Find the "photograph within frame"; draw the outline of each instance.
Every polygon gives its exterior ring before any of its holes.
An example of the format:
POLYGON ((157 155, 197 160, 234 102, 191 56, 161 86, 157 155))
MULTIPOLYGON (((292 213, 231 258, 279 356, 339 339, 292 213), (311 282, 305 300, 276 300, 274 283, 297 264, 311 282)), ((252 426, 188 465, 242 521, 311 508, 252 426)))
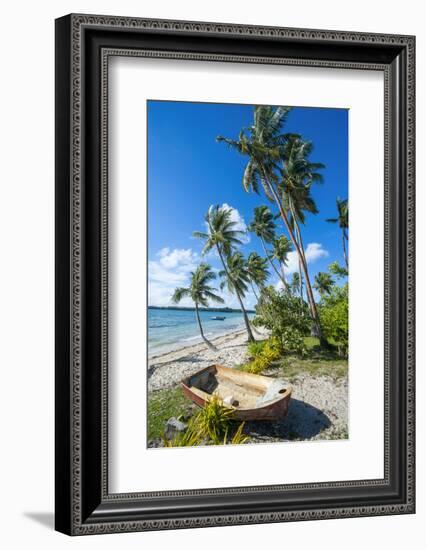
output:
POLYGON ((205 102, 147 100, 148 217, 148 377, 147 429, 148 447, 179 447, 348 438, 348 276, 349 272, 348 147, 348 110, 340 108, 272 106, 205 102))

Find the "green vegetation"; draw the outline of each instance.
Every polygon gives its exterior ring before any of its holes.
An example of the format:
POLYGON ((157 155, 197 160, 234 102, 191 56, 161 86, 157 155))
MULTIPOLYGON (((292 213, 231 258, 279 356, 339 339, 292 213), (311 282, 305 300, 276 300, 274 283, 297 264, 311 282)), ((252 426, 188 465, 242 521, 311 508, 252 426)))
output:
POLYGON ((288 284, 285 277, 285 266, 287 266, 288 254, 292 251, 293 247, 291 241, 285 236, 283 235, 273 241, 272 259, 276 259, 281 268, 282 275, 281 279, 285 288, 288 288, 288 284))
POLYGON ((321 299, 319 310, 324 333, 329 340, 333 342, 337 346, 340 356, 346 356, 348 351, 349 328, 348 323, 348 284, 346 283, 343 287, 333 286, 328 295, 324 295, 321 299))
POLYGON ((296 296, 286 290, 278 291, 271 286, 264 289, 256 306, 256 315, 253 322, 255 326, 263 326, 270 330, 271 334, 279 344, 282 352, 295 352, 301 354, 304 352, 304 342, 303 338, 308 335, 311 325, 311 321, 307 304, 298 296, 296 296))
POLYGON ((315 282, 314 287, 322 297, 327 294, 330 294, 333 286, 334 285, 334 281, 329 273, 319 272, 315 277, 315 282))
POLYGON ((270 255, 266 247, 266 243, 271 244, 275 241, 276 237, 275 231, 276 227, 273 214, 267 206, 264 205, 254 208, 254 217, 248 227, 249 231, 254 233, 260 240, 266 257, 274 271, 285 287, 286 282, 282 274, 277 268, 270 255))
POLYGON ((148 440, 162 439, 164 445, 169 447, 184 446, 235 444, 245 443, 249 438, 243 434, 244 423, 239 423, 234 420, 232 408, 225 406, 215 395, 205 408, 198 409, 183 394, 181 388, 177 388, 154 391, 148 396, 148 440), (165 424, 172 416, 188 424, 185 431, 177 435, 171 442, 164 438, 165 424))
POLYGON ((172 417, 183 419, 191 414, 193 407, 192 402, 185 397, 180 387, 174 387, 176 388, 154 391, 148 394, 148 440, 161 438, 163 433, 165 424, 168 419, 172 417))
POLYGON ((243 434, 244 423, 240 423, 236 429, 233 417, 234 412, 232 408, 225 406, 217 396, 213 396, 211 400, 197 413, 189 419, 187 427, 185 431, 179 434, 172 440, 167 440, 163 435, 163 442, 166 447, 189 446, 193 446, 213 444, 215 445, 236 444, 242 444, 248 441, 249 438, 243 434), (229 438, 230 431, 234 434, 229 438))
POLYGON ((294 380, 298 375, 305 374, 316 377, 323 376, 327 376, 336 379, 346 376, 348 367, 347 359, 340 357, 335 349, 331 344, 327 350, 321 348, 319 339, 314 337, 305 337, 304 342, 306 351, 303 357, 293 354, 282 356, 280 360, 276 363, 277 373, 290 381, 294 380))
POLYGON ((268 376, 280 376, 292 381, 299 375, 306 374, 313 376, 326 376, 336 379, 346 376, 348 367, 348 360, 340 355, 338 347, 330 342, 326 350, 321 346, 318 337, 303 337, 303 353, 293 352, 286 353, 282 351, 273 337, 248 345, 248 352, 250 356, 250 361, 238 367, 242 371, 261 374, 265 371, 268 376))
POLYGON ((252 357, 251 361, 241 367, 241 370, 255 374, 259 374, 272 365, 281 355, 281 346, 279 342, 276 338, 272 337, 267 340, 250 344, 249 343, 248 350, 252 357))
POLYGON ((255 284, 259 291, 264 287, 265 283, 269 276, 269 273, 266 266, 267 260, 258 255, 256 252, 251 252, 247 258, 246 267, 251 286, 256 300, 260 299, 254 287, 255 284))

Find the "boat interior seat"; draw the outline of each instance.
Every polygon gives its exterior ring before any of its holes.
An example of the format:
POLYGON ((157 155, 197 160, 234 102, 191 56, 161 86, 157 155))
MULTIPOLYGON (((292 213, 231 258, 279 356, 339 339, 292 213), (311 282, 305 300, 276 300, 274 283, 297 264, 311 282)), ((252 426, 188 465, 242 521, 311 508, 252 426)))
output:
POLYGON ((268 387, 264 394, 260 396, 256 403, 257 407, 265 405, 270 402, 278 399, 286 390, 286 386, 283 381, 278 379, 273 381, 268 387))

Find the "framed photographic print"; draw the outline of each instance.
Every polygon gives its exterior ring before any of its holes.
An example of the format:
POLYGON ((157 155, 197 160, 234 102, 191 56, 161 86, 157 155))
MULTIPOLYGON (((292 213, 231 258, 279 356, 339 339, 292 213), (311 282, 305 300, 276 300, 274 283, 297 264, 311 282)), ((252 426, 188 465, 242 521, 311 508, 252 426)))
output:
POLYGON ((414 513, 414 106, 415 37, 72 14, 56 20, 56 530, 73 535, 414 513))

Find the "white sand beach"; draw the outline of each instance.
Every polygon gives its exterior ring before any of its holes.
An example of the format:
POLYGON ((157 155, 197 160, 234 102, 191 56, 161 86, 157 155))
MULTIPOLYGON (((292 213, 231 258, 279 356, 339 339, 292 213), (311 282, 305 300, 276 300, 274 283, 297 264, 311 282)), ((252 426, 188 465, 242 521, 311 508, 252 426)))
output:
MULTIPOLYGON (((216 363, 229 367, 234 367, 245 362, 248 358, 247 351, 247 335, 245 330, 238 330, 211 340, 217 351, 212 350, 204 343, 200 343, 169 352, 150 357, 148 361, 148 391, 163 389, 172 387, 179 383, 183 378, 203 368, 216 363)), ((256 329, 259 335, 257 336, 260 340, 266 336, 266 332, 256 329)))
MULTIPOLYGON (((293 390, 287 417, 276 422, 251 422, 249 426, 252 443, 270 442, 297 439, 310 440, 348 438, 348 376, 337 379, 332 376, 314 376, 303 372, 290 380, 293 390)), ((232 368, 248 361, 247 344, 247 336, 245 330, 239 330, 217 338, 211 341, 218 351, 210 350, 204 343, 185 347, 179 350, 166 353, 150 358, 148 372, 148 392, 159 390, 176 387, 183 378, 194 373, 203 368, 216 363, 232 368)), ((278 376, 285 380, 285 373, 273 367, 262 373, 271 376, 278 376)), ((266 330, 258 333, 257 338, 261 339, 267 336, 266 330)))

